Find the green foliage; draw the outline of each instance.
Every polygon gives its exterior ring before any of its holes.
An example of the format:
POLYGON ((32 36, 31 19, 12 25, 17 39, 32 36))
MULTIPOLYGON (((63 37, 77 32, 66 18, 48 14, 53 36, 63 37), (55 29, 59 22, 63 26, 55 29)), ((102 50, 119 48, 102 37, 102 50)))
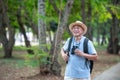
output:
POLYGON ((63 40, 65 40, 69 37, 71 36, 69 32, 67 31, 65 31, 62 37, 63 40))
POLYGON ((81 7, 80 2, 82 1, 74 0, 73 7, 72 7, 70 16, 68 20, 68 22, 71 22, 69 23, 76 21, 77 20, 81 20, 81 8, 80 10, 81 7))
POLYGON ((109 9, 113 12, 112 13, 116 15, 119 20, 120 18, 120 5, 118 4, 119 5, 114 5, 110 4, 105 7, 109 8, 111 8, 109 9))
MULTIPOLYGON (((59 16, 58 18, 59 14, 54 10, 54 7, 50 4, 49 0, 47 0, 45 6, 46 4, 46 19, 47 17, 46 21, 49 23, 51 20, 58 21, 59 20, 59 16)), ((58 8, 59 8, 59 7, 58 6, 58 8)))
POLYGON ((30 49, 34 50, 34 54, 26 54, 25 57, 25 61, 26 65, 37 66, 37 65, 42 66, 47 64, 51 62, 49 61, 48 60, 49 56, 50 57, 48 53, 43 50, 39 49, 39 47, 37 46, 33 47, 30 49))
POLYGON ((56 5, 57 6, 59 10, 63 10, 67 1, 63 0, 54 0, 56 5))
POLYGON ((93 0, 92 3, 92 18, 98 20, 96 21, 102 23, 108 21, 106 20, 111 19, 111 15, 110 14, 106 8, 106 6, 104 6, 108 3, 107 2, 106 0, 100 0, 102 1, 97 0, 93 0))
POLYGON ((9 17, 10 21, 10 25, 15 28, 18 28, 17 18, 16 17, 16 13, 19 7, 19 4, 21 3, 19 0, 14 1, 10 0, 7 0, 6 3, 8 7, 7 12, 7 16, 9 17), (12 6, 15 5, 17 6, 12 6), (20 3, 19 3, 19 2, 20 2, 20 3))
POLYGON ((40 66, 44 65, 49 63, 49 61, 47 60, 49 56, 49 54, 44 51, 39 49, 38 51, 37 49, 35 56, 39 61, 40 66))
POLYGON ((36 57, 35 59, 35 55, 27 54, 25 56, 25 65, 29 65, 30 66, 35 67, 39 65, 39 61, 38 61, 36 57))

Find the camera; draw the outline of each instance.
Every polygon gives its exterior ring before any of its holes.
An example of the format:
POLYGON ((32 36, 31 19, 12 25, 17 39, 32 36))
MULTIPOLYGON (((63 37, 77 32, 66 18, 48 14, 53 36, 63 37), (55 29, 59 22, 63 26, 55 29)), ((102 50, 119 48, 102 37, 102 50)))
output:
POLYGON ((79 48, 77 47, 79 46, 73 46, 72 49, 71 54, 74 54, 75 49, 79 48))

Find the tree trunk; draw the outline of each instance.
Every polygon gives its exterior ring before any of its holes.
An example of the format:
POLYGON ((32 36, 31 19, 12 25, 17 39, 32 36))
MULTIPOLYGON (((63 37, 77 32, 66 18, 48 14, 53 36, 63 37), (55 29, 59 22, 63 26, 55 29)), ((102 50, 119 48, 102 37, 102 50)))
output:
POLYGON ((74 0, 68 0, 66 6, 64 10, 64 13, 63 11, 61 15, 63 16, 60 16, 60 23, 58 24, 58 28, 56 34, 55 32, 55 37, 52 45, 53 45, 51 48, 51 52, 49 53, 53 56, 51 60, 52 60, 51 70, 52 70, 54 74, 59 76, 60 74, 61 76, 61 68, 60 63, 59 65, 57 58, 58 60, 58 55, 60 52, 60 47, 62 36, 64 32, 64 27, 66 27, 69 16, 72 6, 74 0))
POLYGON ((91 4, 91 0, 88 0, 87 7, 88 5, 87 9, 88 7, 87 18, 88 16, 87 21, 87 26, 88 30, 87 35, 90 40, 93 40, 93 29, 91 23, 92 19, 91 21, 92 17, 91 18, 92 14, 92 9, 91 4))
POLYGON ((102 33, 102 38, 101 45, 103 45, 107 43, 106 39, 106 35, 107 31, 106 33, 106 28, 103 27, 107 26, 105 22, 101 28, 103 29, 101 35, 102 33))
POLYGON ((4 57, 7 58, 11 58, 12 56, 12 50, 14 45, 15 39, 14 38, 15 32, 13 28, 13 27, 10 26, 9 21, 9 17, 7 15, 7 9, 6 11, 7 6, 5 5, 3 0, 0 0, 0 7, 1 5, 0 10, 0 42, 2 42, 3 48, 5 54, 4 57), (5 29, 8 28, 8 30, 5 29), (8 33, 8 34, 5 33, 9 32, 8 33))
POLYGON ((37 25, 33 22, 32 18, 31 18, 28 16, 29 12, 28 13, 26 8, 24 8, 25 12, 25 15, 24 16, 27 21, 26 25, 27 24, 28 27, 29 25, 32 29, 32 32, 36 34, 38 37, 38 25, 37 25))
POLYGON ((82 21, 85 25, 86 21, 86 17, 85 6, 85 0, 81 0, 81 11, 80 9, 81 13, 82 21))
POLYGON ((39 14, 38 19, 38 31, 39 37, 39 41, 40 45, 39 43, 41 49, 45 50, 43 48, 43 44, 46 44, 46 29, 45 20, 42 18, 45 17, 45 0, 38 0, 38 16, 39 14))
POLYGON ((111 35, 109 39, 109 43, 108 46, 107 51, 112 54, 118 54, 119 52, 119 44, 118 46, 119 40, 117 34, 118 34, 117 31, 118 28, 116 27, 118 27, 117 22, 118 22, 116 17, 113 13, 112 15, 112 24, 110 32, 111 35))
MULTIPOLYGON (((27 48, 30 48, 31 47, 30 42, 27 37, 26 33, 23 22, 22 23, 21 11, 21 7, 20 7, 17 13, 17 19, 18 23, 20 26, 20 31, 23 35, 25 40, 25 44, 27 48)), ((34 54, 33 50, 29 49, 27 49, 27 52, 30 54, 34 54)))
MULTIPOLYGON (((100 27, 98 27, 97 32, 97 40, 95 40, 99 43, 97 44, 100 45, 100 27)), ((98 24, 99 24, 99 23, 98 22, 98 24)))
MULTIPOLYGON (((108 46, 107 51, 112 54, 119 54, 119 43, 118 45, 119 41, 118 36, 118 30, 119 28, 118 23, 119 25, 118 20, 115 13, 113 12, 115 11, 110 10, 110 12, 112 16, 112 24, 110 32, 111 35, 109 39, 109 43, 108 46)), ((113 3, 113 5, 118 5, 119 1, 120 0, 114 0, 113 3)))
MULTIPOLYGON (((39 42, 39 46, 40 50, 45 51, 43 52, 49 53, 47 51, 47 47, 45 46, 46 42, 46 27, 44 18, 45 16, 45 0, 38 0, 38 16, 39 14, 38 19, 38 32, 39 42)), ((43 64, 41 65, 40 66, 40 74, 42 74, 46 75, 46 72, 50 73, 47 71, 49 70, 48 65, 49 64, 43 64)), ((38 54, 42 54, 44 53, 40 53, 38 54)))

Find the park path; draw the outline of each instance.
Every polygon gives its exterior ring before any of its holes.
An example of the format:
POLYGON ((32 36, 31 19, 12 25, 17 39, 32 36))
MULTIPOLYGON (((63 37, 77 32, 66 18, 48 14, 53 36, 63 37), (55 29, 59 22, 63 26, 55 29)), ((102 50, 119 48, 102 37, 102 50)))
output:
MULTIPOLYGON (((94 78, 93 80, 120 80, 120 63, 119 63, 115 65, 109 69, 105 71, 101 74, 94 78)), ((104 67, 104 66, 103 65, 103 67, 104 67)))

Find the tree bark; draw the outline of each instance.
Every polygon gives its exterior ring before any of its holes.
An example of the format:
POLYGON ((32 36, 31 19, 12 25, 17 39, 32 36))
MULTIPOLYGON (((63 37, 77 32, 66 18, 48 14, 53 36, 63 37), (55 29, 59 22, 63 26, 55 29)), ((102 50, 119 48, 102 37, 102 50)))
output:
POLYGON ((92 13, 91 0, 88 0, 87 7, 88 5, 87 9, 88 7, 87 18, 88 16, 87 20, 86 24, 87 22, 87 26, 88 30, 87 35, 90 40, 93 40, 93 29, 91 24, 92 18, 92 13))
POLYGON ((86 18, 85 5, 85 0, 81 0, 81 11, 80 9, 81 13, 82 21, 84 23, 86 23, 86 18))
POLYGON ((45 17, 45 0, 38 0, 38 16, 39 14, 38 19, 38 31, 39 37, 39 41, 40 45, 39 43, 41 49, 43 49, 44 50, 42 46, 44 45, 42 44, 46 44, 46 29, 45 20, 42 18, 45 17))
MULTIPOLYGON (((46 27, 44 18, 45 16, 45 0, 38 0, 38 16, 39 14, 38 19, 38 32, 39 44, 39 48, 40 50, 45 52, 48 53, 47 50, 47 46, 45 46, 46 42, 46 27)), ((40 74, 42 74, 47 75, 45 74, 50 72, 48 66, 48 64, 44 64, 40 65, 40 74)), ((38 53, 41 54, 45 54, 43 53, 38 53)))
POLYGON ((112 25, 110 29, 111 29, 110 32, 111 35, 109 39, 109 43, 108 46, 107 51, 112 54, 118 54, 119 52, 119 43, 118 45, 119 41, 118 37, 117 33, 118 35, 117 31, 118 27, 117 29, 118 26, 117 25, 118 19, 117 21, 116 15, 112 14, 112 25))
MULTIPOLYGON (((119 23, 115 13, 113 13, 115 12, 109 9, 110 12, 112 16, 112 25, 110 29, 110 33, 111 35, 109 39, 109 43, 107 49, 108 52, 112 54, 119 54, 119 42, 118 35, 119 25, 118 27, 119 23)), ((119 0, 115 0, 111 3, 116 6, 117 5, 118 5, 120 1, 119 0)))
POLYGON ((15 32, 12 26, 10 26, 10 23, 9 18, 7 14, 7 8, 6 10, 7 6, 6 7, 5 2, 2 0, 0 0, 0 7, 1 5, 0 10, 0 42, 2 43, 4 52, 5 53, 4 57, 7 58, 11 58, 12 56, 12 50, 14 45, 15 39, 14 38, 15 32), (8 30, 5 29, 8 28, 8 30), (9 32, 8 33, 8 34, 5 33, 9 32))
POLYGON ((52 60, 51 70, 52 70, 54 74, 59 76, 60 74, 61 76, 61 67, 57 59, 58 59, 58 55, 60 52, 60 47, 62 36, 64 32, 64 27, 66 27, 67 23, 70 13, 72 6, 74 0, 68 0, 64 10, 64 12, 62 12, 62 16, 60 16, 60 23, 58 24, 58 28, 56 33, 55 34, 54 40, 52 45, 50 54, 53 56, 51 60, 52 60))

